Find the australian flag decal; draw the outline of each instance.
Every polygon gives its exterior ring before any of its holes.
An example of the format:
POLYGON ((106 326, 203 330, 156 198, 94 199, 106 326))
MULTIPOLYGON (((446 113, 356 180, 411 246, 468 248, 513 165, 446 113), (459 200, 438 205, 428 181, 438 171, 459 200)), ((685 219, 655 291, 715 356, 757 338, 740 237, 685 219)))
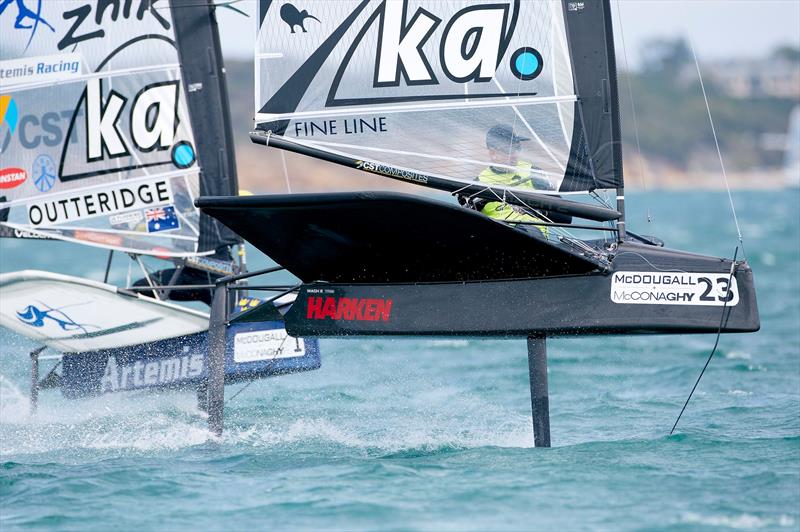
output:
POLYGON ((181 228, 176 214, 174 206, 166 206, 146 210, 145 215, 148 233, 167 231, 181 228))

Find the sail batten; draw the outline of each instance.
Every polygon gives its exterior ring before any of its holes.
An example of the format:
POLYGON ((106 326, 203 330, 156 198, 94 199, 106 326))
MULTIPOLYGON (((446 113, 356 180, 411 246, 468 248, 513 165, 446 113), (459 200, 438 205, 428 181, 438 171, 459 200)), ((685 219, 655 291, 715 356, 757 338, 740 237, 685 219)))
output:
POLYGON ((604 9, 605 0, 594 2, 569 2, 565 0, 354 0, 306 1, 301 12, 294 4, 280 0, 262 4, 256 51, 256 129, 295 143, 324 145, 333 152, 337 146, 359 160, 379 151, 382 164, 471 183, 501 168, 517 167, 552 178, 542 191, 587 192, 600 188, 616 188, 622 184, 621 165, 616 157, 619 132, 613 126, 617 121, 613 89, 604 89, 615 75, 604 9))
MULTIPOLYGON (((180 235, 158 234, 151 235, 151 238, 155 240, 178 240, 195 241, 197 237, 197 228, 194 228, 194 236, 180 235)), ((102 229, 96 228, 91 230, 94 233, 105 233, 110 235, 125 234, 132 236, 136 236, 138 234, 134 231, 123 231, 108 229, 102 229)), ((81 231, 85 229, 78 227, 63 226, 59 229, 66 230, 81 231)), ((15 224, 6 224, 10 227, 21 230, 27 229, 23 226, 18 226, 15 224)))
MULTIPOLYGON (((568 95, 545 97, 527 96, 504 96, 498 97, 493 95, 491 99, 483 100, 466 93, 460 101, 452 102, 420 103, 412 105, 372 106, 359 106, 356 114, 389 114, 423 110, 430 111, 479 108, 506 107, 510 105, 530 105, 574 102, 578 99, 576 95, 568 95)), ((347 116, 355 114, 355 110, 351 109, 345 110, 337 110, 333 109, 303 112, 285 113, 256 113, 255 117, 256 123, 288 119, 347 116)), ((465 90, 469 89, 465 85, 465 90)))
POLYGON ((46 81, 37 83, 19 84, 5 84, 2 89, 4 93, 10 93, 54 85, 61 85, 100 78, 107 79, 115 77, 133 74, 142 74, 172 70, 176 71, 180 69, 180 64, 176 63, 168 63, 168 64, 103 71, 94 72, 77 75, 66 80, 46 81))

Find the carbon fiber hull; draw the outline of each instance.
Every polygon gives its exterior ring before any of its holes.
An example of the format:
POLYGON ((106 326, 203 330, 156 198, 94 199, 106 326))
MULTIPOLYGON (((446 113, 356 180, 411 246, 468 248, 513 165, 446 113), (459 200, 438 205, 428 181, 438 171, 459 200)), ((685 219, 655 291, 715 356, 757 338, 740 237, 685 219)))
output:
MULTIPOLYGON (((722 327, 723 332, 752 332, 760 326, 752 272, 746 263, 699 255, 634 241, 612 239, 575 245, 568 240, 550 242, 463 208, 428 199, 393 193, 339 193, 239 198, 202 198, 196 203, 303 280, 296 301, 285 316, 287 330, 294 336, 413 335, 526 337, 544 335, 714 333, 722 327)), ((237 321, 266 321, 257 308, 241 316, 237 321)))
MULTIPOLYGON (((722 324, 722 332, 753 332, 761 328, 752 271, 744 261, 736 264, 730 291, 725 288, 731 276, 731 261, 642 245, 626 244, 620 247, 609 272, 553 277, 472 282, 379 284, 349 284, 314 282, 303 285, 294 304, 285 316, 287 330, 292 336, 309 337, 408 335, 520 337, 536 336, 716 333, 722 324)), ((257 310, 242 318, 255 321, 260 320, 257 310)))

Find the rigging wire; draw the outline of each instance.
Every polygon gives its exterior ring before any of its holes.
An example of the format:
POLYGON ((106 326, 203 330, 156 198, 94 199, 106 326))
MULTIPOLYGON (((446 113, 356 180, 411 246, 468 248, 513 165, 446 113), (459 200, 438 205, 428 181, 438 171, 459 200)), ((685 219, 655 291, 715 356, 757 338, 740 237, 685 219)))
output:
POLYGON ((595 189, 589 192, 590 197, 594 199, 601 205, 605 207, 610 209, 614 209, 609 198, 605 198, 599 195, 595 189))
MULTIPOLYGON (((159 285, 153 281, 152 276, 154 272, 149 271, 142 259, 141 255, 135 254, 129 254, 132 260, 133 261, 137 262, 144 275, 144 279, 145 279, 149 287, 152 288, 152 291, 154 299, 161 301, 162 299, 155 287, 159 285)), ((130 281, 130 266, 129 268, 129 277, 127 286, 131 286, 130 281)))
POLYGON ((727 285, 726 291, 728 296, 724 302, 719 324, 714 345, 694 385, 670 431, 670 436, 672 435, 696 389, 700 381, 711 361, 717 349, 721 335, 722 330, 725 319, 725 312, 728 306, 728 301, 732 298, 731 289, 731 283, 736 270, 736 259, 738 254, 739 246, 737 246, 735 250, 727 285))
POLYGON ((627 251, 619 253, 615 257, 620 257, 624 255, 632 255, 637 256, 640 258, 651 267, 658 271, 666 272, 689 273, 686 270, 674 268, 660 268, 654 264, 643 255, 639 253, 635 252, 627 251))
POLYGON ((285 153, 285 150, 280 150, 280 154, 282 163, 283 173, 288 193, 292 193, 292 190, 288 170, 285 153))
MULTIPOLYGON (((288 170, 285 154, 285 150, 281 149, 280 152, 283 174, 287 189, 288 193, 292 193, 292 190, 288 170)), ((272 130, 268 130, 267 133, 266 145, 269 146, 269 142, 272 134, 272 130)))
MULTIPOLYGON (((644 192, 648 192, 643 157, 641 147, 636 108, 633 93, 631 79, 631 70, 629 64, 626 43, 624 34, 620 4, 620 0, 617 0, 616 4, 623 54, 626 76, 627 85, 631 107, 635 139, 641 180, 644 192)), ((649 202, 646 203, 646 214, 648 223, 652 223, 652 216, 649 202)))
MULTIPOLYGON (((279 359, 277 352, 283 349, 285 342, 291 337, 287 335, 281 342, 279 346, 276 351, 276 356, 272 360, 266 367, 262 372, 267 372, 273 369, 279 359)), ((237 397, 247 389, 252 384, 257 380, 257 377, 253 377, 228 399, 225 402, 229 404, 237 397)), ((299 348, 299 339, 295 338, 295 341, 298 342, 298 350, 299 348)))
POLYGON ((115 250, 111 249, 108 256, 103 282, 106 283, 108 282, 114 251, 115 250))
POLYGON ((701 72, 699 63, 691 37, 687 35, 687 40, 692 53, 700 84, 716 148, 727 193, 733 217, 737 232, 739 245, 736 248, 741 247, 743 254, 746 259, 746 254, 743 242, 743 238, 730 188, 724 163, 714 123, 712 116, 708 99, 701 72))
POLYGON ((233 396, 226 400, 226 403, 230 404, 235 398, 243 392, 254 382, 255 382, 256 378, 252 378, 236 392, 233 396))

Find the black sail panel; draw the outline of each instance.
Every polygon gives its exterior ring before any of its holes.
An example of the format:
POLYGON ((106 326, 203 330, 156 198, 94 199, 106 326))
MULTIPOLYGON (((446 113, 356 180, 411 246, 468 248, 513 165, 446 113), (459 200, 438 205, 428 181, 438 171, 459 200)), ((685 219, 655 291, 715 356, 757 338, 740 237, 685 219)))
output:
MULTIPOLYGON (((187 91, 189 111, 195 129, 202 133, 197 136, 198 159, 201 166, 200 192, 202 196, 229 196, 238 194, 238 186, 233 137, 224 67, 212 0, 173 0, 171 4, 179 56, 183 73, 183 80, 187 91)), ((202 214, 200 220, 199 251, 210 251, 222 246, 240 243, 241 239, 227 227, 207 215, 202 214)))
POLYGON ((584 274, 602 269, 605 265, 594 258, 579 253, 567 246, 553 244, 517 228, 512 228, 472 211, 457 206, 412 195, 386 192, 348 192, 344 193, 275 195, 232 198, 201 197, 196 203, 202 210, 220 219, 243 235, 248 241, 304 281, 384 283, 458 281, 477 281, 493 279, 541 277, 551 275, 584 274), (275 230, 264 231, 267 226, 275 230))
POLYGON ((620 124, 616 69, 611 14, 609 0, 579 2, 564 0, 565 21, 576 90, 579 100, 575 105, 575 118, 569 163, 561 189, 565 191, 582 190, 593 188, 623 188, 620 124))

